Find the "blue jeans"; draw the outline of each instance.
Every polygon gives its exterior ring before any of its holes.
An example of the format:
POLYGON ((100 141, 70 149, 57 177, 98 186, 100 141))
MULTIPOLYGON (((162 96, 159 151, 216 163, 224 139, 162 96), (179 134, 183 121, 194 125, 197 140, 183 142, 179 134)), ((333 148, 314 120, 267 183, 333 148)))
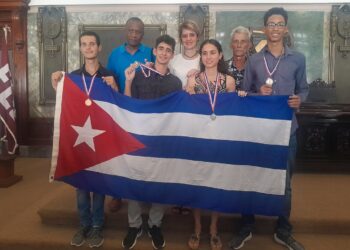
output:
POLYGON ((77 189, 76 191, 77 199, 77 205, 80 221, 80 226, 85 228, 86 227, 102 227, 104 223, 104 207, 105 195, 103 195, 96 193, 91 193, 92 195, 92 204, 91 203, 91 198, 90 192, 81 189, 77 189))
MULTIPOLYGON (((291 200, 292 196, 291 187, 291 179, 293 174, 293 170, 295 165, 295 161, 297 146, 297 142, 296 135, 294 134, 290 136, 289 146, 288 161, 286 175, 285 197, 285 201, 283 215, 279 216, 278 219, 276 229, 276 233, 285 234, 291 234, 292 230, 292 226, 289 221, 290 214, 291 210, 291 200)), ((252 231, 254 227, 255 220, 255 216, 251 214, 242 214, 242 230, 252 231)))

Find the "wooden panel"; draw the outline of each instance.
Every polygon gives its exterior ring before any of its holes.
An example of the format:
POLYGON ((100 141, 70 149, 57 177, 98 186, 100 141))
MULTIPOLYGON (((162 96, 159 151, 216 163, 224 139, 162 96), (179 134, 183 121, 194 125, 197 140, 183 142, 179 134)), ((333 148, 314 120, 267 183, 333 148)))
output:
POLYGON ((28 129, 30 132, 28 135, 27 140, 27 144, 30 145, 52 145, 53 125, 53 119, 51 118, 33 118, 28 121, 28 129))
POLYGON ((26 143, 28 131, 27 123, 29 114, 28 103, 27 72, 27 14, 29 0, 14 0, 10 1, 0 1, 0 25, 3 26, 6 24, 12 29, 8 39, 8 49, 13 52, 10 56, 12 59, 12 63, 11 67, 12 71, 14 90, 17 121, 17 139, 20 144, 26 143))
POLYGON ((327 166, 329 170, 341 170, 343 169, 350 170, 350 105, 330 105, 308 104, 303 106, 301 110, 297 115, 299 123, 298 138, 298 152, 297 157, 299 164, 299 169, 301 165, 304 170, 314 170, 318 171, 327 166))
POLYGON ((51 85, 51 73, 60 70, 67 71, 67 52, 66 15, 64 7, 49 7, 39 7, 37 18, 38 26, 38 38, 40 45, 39 60, 40 70, 40 80, 39 84, 40 88, 40 94, 39 105, 54 104, 56 97, 56 93, 51 85))

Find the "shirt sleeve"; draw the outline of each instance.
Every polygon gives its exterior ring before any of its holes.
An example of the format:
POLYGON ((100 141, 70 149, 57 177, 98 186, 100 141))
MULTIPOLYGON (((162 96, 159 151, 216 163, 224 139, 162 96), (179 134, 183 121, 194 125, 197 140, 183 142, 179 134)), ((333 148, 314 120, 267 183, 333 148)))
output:
POLYGON ((250 93, 254 91, 252 91, 253 79, 253 74, 252 63, 250 58, 248 58, 247 64, 246 64, 244 76, 243 80, 242 89, 247 92, 250 93))
POLYGON ((113 61, 112 56, 113 58, 112 54, 113 56, 113 52, 109 55, 108 59, 107 66, 106 66, 108 70, 113 71, 113 62, 112 64, 113 61))
POLYGON ((106 68, 114 73, 114 74, 117 78, 118 80, 120 76, 117 67, 117 60, 118 58, 116 50, 113 50, 110 55, 109 55, 107 64, 106 68))
POLYGON ((165 94, 169 94, 173 92, 180 91, 182 90, 182 85, 181 80, 177 77, 173 75, 172 75, 170 79, 169 77, 169 84, 166 86, 168 86, 165 92, 165 94))
POLYGON ((302 102, 306 101, 306 99, 308 95, 309 90, 309 86, 307 82, 306 73, 306 65, 305 56, 302 55, 301 62, 300 62, 298 71, 296 73, 296 79, 295 94, 299 96, 302 102))

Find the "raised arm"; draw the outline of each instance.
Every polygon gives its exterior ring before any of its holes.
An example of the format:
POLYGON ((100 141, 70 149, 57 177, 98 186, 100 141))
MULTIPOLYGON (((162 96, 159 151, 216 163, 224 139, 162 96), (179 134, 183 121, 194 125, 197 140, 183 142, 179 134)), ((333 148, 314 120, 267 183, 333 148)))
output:
POLYGON ((135 72, 138 65, 137 63, 133 63, 135 64, 131 64, 125 71, 125 87, 124 94, 131 97, 131 90, 132 82, 135 77, 135 72))
POLYGON ((185 87, 185 91, 190 94, 195 94, 194 88, 195 86, 195 75, 192 75, 192 76, 188 78, 187 83, 185 87))

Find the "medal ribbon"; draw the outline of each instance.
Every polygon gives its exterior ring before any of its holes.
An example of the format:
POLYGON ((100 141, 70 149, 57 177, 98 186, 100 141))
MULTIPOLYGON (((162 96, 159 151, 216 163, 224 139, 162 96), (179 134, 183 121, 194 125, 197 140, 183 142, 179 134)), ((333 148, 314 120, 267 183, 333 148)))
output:
POLYGON ((97 74, 95 73, 92 78, 90 84, 89 88, 87 88, 87 86, 84 74, 82 72, 82 78, 85 91, 88 97, 89 98, 90 98, 90 94, 94 83, 95 78, 97 74))
POLYGON ((264 64, 265 64, 265 68, 269 76, 269 77, 273 77, 272 76, 275 72, 276 71, 281 59, 283 52, 284 49, 282 49, 282 51, 281 55, 280 55, 277 63, 273 69, 271 73, 270 70, 269 70, 265 56, 265 54, 263 54, 264 64))
POLYGON ((149 71, 152 71, 162 76, 163 76, 165 75, 156 70, 152 68, 147 66, 147 65, 139 63, 140 62, 136 62, 139 67, 141 68, 142 72, 143 73, 145 77, 149 77, 151 72, 149 71), (148 71, 148 75, 145 70, 146 68, 148 71))
POLYGON ((219 75, 219 71, 216 76, 215 86, 215 90, 213 94, 214 98, 212 97, 211 92, 209 86, 209 81, 206 73, 204 71, 205 82, 207 89, 208 94, 211 107, 213 114, 214 112, 216 103, 217 95, 218 85, 219 75))

